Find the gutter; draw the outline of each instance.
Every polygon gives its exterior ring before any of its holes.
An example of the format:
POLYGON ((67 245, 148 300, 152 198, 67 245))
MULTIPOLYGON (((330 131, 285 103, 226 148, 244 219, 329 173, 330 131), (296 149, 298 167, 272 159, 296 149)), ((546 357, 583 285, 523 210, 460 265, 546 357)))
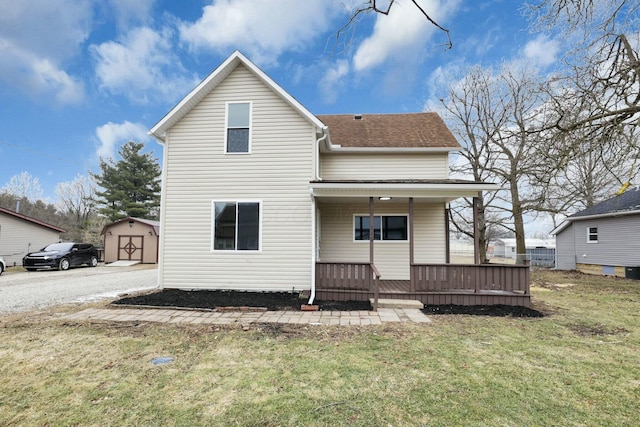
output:
POLYGON ((312 233, 311 231, 312 239, 311 268, 311 290, 309 299, 307 304, 312 305, 315 299, 316 293, 316 276, 315 272, 316 264, 316 241, 317 237, 316 228, 316 201, 315 197, 312 193, 310 193, 312 206, 311 213, 312 216, 311 221, 312 233))

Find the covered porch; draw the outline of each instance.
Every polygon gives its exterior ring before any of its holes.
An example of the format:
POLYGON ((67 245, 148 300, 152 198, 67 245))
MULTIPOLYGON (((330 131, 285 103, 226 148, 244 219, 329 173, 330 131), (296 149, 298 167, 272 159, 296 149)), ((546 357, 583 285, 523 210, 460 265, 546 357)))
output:
POLYGON ((477 197, 480 191, 496 189, 492 184, 448 180, 444 182, 312 182, 312 195, 317 216, 314 234, 316 246, 311 300, 373 300, 375 310, 379 299, 413 299, 429 305, 495 305, 530 306, 529 267, 524 265, 474 264, 450 264, 449 252, 448 202, 459 197, 477 197), (384 242, 383 212, 406 212, 406 237, 401 232, 398 241, 384 242), (366 224, 369 228, 366 233, 355 224, 353 240, 340 240, 325 237, 333 227, 333 223, 366 224), (367 213, 360 215, 364 206, 368 207, 367 213), (326 218, 328 212, 332 216, 333 222, 326 218))

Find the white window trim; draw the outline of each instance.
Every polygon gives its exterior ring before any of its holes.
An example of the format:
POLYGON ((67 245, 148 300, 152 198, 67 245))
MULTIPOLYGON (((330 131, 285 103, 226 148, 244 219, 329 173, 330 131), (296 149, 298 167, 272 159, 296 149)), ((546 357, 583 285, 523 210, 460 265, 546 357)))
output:
POLYGON ((593 244, 598 243, 599 231, 597 225, 596 227, 592 227, 588 226, 586 229, 587 235, 587 244, 593 244), (594 234, 596 238, 596 240, 590 240, 590 236, 593 234, 594 234), (596 232, 591 234, 590 229, 595 228, 596 230, 596 232))
MULTIPOLYGON (((403 240, 386 240, 382 239, 382 228, 381 231, 381 240, 373 240, 377 243, 394 244, 400 244, 409 242, 410 237, 409 232, 409 214, 402 214, 386 213, 384 214, 374 214, 374 217, 394 216, 407 218, 407 239, 403 240)), ((355 217, 369 217, 369 214, 362 214, 354 213, 352 219, 351 224, 352 238, 354 243, 369 243, 369 240, 355 240, 355 217)), ((381 228, 382 226, 382 220, 381 222, 381 228)))
POLYGON ((246 155, 251 154, 252 148, 252 129, 253 107, 253 101, 231 101, 225 103, 225 117, 224 140, 224 153, 228 155, 246 155), (228 152, 228 148, 227 144, 228 134, 229 105, 231 104, 249 104, 249 124, 248 147, 247 152, 228 152))
MULTIPOLYGON (((214 199, 211 203, 211 233, 210 252, 218 254, 222 253, 235 254, 258 254, 262 253, 263 221, 263 201, 260 199, 239 199, 228 198, 224 199, 214 199), (257 203, 259 206, 259 219, 258 242, 258 250, 241 250, 237 249, 237 232, 236 235, 236 240, 235 245, 236 249, 231 250, 227 249, 215 249, 215 203, 257 203)), ((237 218, 238 212, 236 208, 236 227, 237 225, 237 218)))

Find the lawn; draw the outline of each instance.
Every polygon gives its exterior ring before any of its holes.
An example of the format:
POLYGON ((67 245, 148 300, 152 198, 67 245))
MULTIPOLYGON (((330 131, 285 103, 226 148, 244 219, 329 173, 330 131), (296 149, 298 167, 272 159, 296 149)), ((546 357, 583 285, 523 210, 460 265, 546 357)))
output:
POLYGON ((0 317, 0 425, 120 425, 363 426, 612 426, 637 425, 637 406, 640 399, 640 282, 574 273, 535 272, 532 307, 547 314, 541 318, 523 318, 456 315, 433 315, 431 324, 388 324, 364 327, 338 327, 283 325, 254 325, 249 331, 233 328, 147 324, 67 322, 59 316, 82 308, 75 306, 34 313, 0 317), (171 363, 157 365, 150 362, 157 357, 172 357, 171 363))

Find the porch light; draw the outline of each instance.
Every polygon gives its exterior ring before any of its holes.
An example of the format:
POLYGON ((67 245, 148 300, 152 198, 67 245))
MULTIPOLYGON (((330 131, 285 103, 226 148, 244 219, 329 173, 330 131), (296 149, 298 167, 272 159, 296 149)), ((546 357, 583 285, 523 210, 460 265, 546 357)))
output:
POLYGON ((392 199, 392 197, 387 196, 384 196, 377 198, 381 201, 388 201, 392 199))

